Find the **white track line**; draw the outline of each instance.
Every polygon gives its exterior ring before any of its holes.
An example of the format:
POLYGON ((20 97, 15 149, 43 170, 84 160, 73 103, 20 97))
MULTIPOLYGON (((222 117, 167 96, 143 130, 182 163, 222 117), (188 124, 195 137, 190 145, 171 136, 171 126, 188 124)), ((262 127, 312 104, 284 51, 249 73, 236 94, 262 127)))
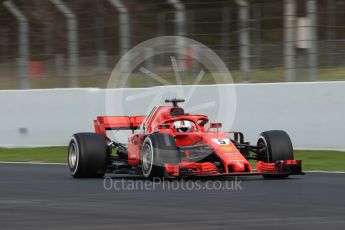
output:
MULTIPOLYGON (((12 162, 0 161, 0 164, 22 164, 39 165, 67 165, 67 163, 53 163, 35 162, 12 162)), ((343 171, 335 171, 317 170, 307 170, 309 171, 304 171, 302 172, 311 173, 326 173, 341 174, 345 174, 345 172, 343 171)), ((256 171, 255 169, 252 171, 256 171)))
POLYGON ((0 164, 23 164, 38 165, 68 165, 65 163, 53 163, 37 162, 12 162, 0 161, 0 164))
POLYGON ((309 171, 305 171, 303 172, 310 173, 326 173, 341 174, 345 174, 345 172, 343 171, 333 171, 319 170, 311 170, 309 171))

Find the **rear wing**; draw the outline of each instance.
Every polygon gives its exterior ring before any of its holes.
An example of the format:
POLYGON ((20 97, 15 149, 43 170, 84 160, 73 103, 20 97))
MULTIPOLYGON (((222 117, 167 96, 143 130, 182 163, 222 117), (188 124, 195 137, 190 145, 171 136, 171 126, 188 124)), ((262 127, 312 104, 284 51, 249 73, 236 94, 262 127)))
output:
POLYGON ((138 129, 143 122, 145 120, 146 116, 97 116, 95 120, 94 119, 94 124, 95 132, 100 134, 106 136, 106 131, 109 130, 130 130, 134 131, 134 130, 138 129))

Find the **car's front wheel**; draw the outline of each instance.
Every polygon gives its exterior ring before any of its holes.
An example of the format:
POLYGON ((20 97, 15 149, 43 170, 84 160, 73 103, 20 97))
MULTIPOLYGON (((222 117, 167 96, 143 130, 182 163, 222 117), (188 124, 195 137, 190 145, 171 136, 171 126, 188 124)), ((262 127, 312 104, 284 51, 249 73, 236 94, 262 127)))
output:
MULTIPOLYGON (((268 163, 274 163, 281 160, 292 160, 294 159, 292 143, 290 138, 286 132, 281 130, 271 130, 273 131, 268 131, 261 133, 257 143, 258 148, 259 147, 260 151, 258 154, 258 161, 262 161, 268 163)), ((269 174, 263 175, 265 179, 266 178, 285 178, 289 176, 288 174, 280 174, 274 175, 269 174)))
POLYGON ((144 177, 151 179, 155 177, 159 178, 164 177, 165 173, 165 163, 172 163, 174 164, 179 162, 180 158, 179 152, 176 146, 174 137, 168 134, 154 133, 147 136, 144 141, 142 146, 141 157, 141 166, 144 177))

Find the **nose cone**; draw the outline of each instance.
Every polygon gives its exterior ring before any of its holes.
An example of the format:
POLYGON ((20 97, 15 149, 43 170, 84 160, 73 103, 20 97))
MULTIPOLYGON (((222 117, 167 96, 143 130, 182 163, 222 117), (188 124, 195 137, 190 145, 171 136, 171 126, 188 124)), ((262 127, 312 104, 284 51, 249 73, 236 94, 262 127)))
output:
POLYGON ((229 169, 229 172, 244 172, 246 170, 245 163, 246 162, 240 161, 234 161, 229 164, 232 167, 228 167, 229 169), (230 169, 231 168, 231 171, 230 169))

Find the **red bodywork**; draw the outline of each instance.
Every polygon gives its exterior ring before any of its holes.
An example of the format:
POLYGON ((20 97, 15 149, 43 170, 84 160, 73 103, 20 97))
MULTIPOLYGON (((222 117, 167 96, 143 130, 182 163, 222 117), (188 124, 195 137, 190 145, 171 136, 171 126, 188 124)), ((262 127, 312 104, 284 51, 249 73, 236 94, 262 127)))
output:
MULTIPOLYGON (((221 170, 214 164, 210 162, 204 162, 200 163, 194 162, 189 159, 189 150, 184 150, 181 156, 181 163, 177 164, 166 164, 165 167, 167 173, 173 176, 180 176, 182 172, 192 175, 241 175, 254 174, 277 173, 285 173, 278 171, 284 167, 278 167, 276 163, 267 163, 259 161, 257 164, 257 170, 253 171, 251 165, 242 153, 238 149, 226 133, 220 131, 221 123, 210 123, 210 128, 206 129, 205 125, 209 122, 208 117, 204 115, 195 115, 187 114, 183 112, 179 115, 173 114, 173 110, 183 111, 181 107, 167 106, 158 106, 153 109, 151 113, 147 116, 98 116, 94 122, 95 131, 100 134, 105 136, 110 143, 111 140, 107 137, 106 130, 139 130, 140 133, 129 135, 128 140, 128 165, 137 166, 141 164, 140 159, 140 153, 144 139, 148 135, 154 132, 166 133, 175 137, 177 147, 182 149, 185 147, 196 145, 206 145, 212 149, 212 153, 218 157, 223 167, 221 170), (189 132, 179 132, 173 127, 173 123, 178 120, 188 120, 195 124, 189 132)), ((300 165, 300 161, 285 161, 281 163, 285 165, 300 165)))

